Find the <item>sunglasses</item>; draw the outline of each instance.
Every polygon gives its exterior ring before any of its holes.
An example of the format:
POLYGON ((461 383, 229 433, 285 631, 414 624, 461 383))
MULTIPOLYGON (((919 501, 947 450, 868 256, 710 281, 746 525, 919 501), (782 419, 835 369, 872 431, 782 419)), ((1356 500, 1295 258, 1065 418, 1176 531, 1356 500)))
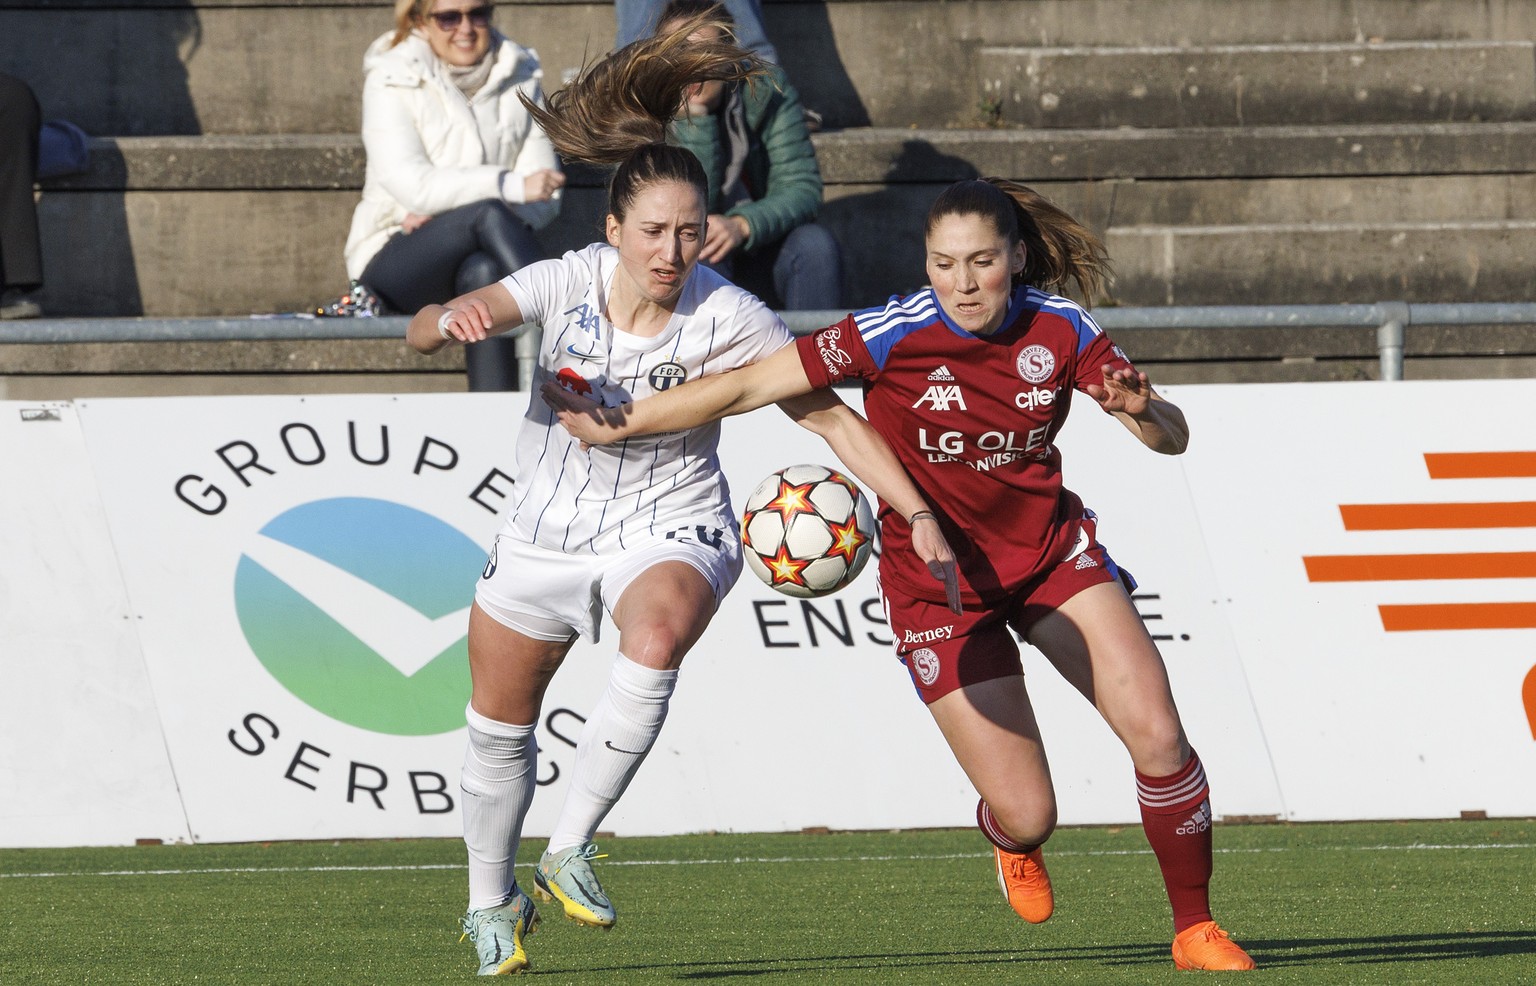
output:
POLYGON ((441 12, 433 12, 428 15, 436 25, 438 29, 446 33, 456 31, 460 26, 466 14, 474 27, 485 27, 489 24, 494 8, 490 5, 484 5, 467 10, 457 10, 441 12))

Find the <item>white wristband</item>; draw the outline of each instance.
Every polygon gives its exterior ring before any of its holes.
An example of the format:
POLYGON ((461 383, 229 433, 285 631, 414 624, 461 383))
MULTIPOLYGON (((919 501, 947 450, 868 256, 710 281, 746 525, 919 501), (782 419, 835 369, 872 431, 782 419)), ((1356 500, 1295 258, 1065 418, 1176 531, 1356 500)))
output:
POLYGON ((439 319, 437 325, 437 331, 444 340, 453 340, 453 336, 448 332, 448 324, 455 312, 450 309, 443 314, 439 319))

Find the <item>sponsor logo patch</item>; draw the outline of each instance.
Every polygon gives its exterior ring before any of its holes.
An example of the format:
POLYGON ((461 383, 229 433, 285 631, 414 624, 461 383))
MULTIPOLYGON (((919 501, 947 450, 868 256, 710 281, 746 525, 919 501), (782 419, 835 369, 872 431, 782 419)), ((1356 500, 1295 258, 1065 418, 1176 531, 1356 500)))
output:
POLYGON ((937 382, 949 382, 955 379, 952 373, 948 370, 947 365, 942 365, 928 375, 927 380, 937 382))
POLYGON ((908 659, 910 665, 923 685, 932 685, 936 680, 940 672, 940 661, 938 655, 929 648, 921 648, 909 654, 908 659))
POLYGON ((648 378, 651 388, 658 392, 664 391, 676 384, 682 382, 686 377, 686 370, 682 365, 676 362, 666 362, 653 367, 650 371, 648 378))
POLYGON ((1023 349, 1019 354, 1016 361, 1016 369, 1022 379, 1029 383, 1037 384, 1048 380, 1055 371, 1056 363, 1054 355, 1047 347, 1037 344, 1031 344, 1023 349))

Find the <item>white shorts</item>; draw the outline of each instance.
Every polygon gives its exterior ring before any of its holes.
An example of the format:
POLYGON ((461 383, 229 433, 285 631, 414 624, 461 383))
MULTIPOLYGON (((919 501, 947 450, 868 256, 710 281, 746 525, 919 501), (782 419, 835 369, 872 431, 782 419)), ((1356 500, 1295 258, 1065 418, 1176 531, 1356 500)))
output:
POLYGON ((694 533, 673 531, 671 537, 648 540, 611 555, 573 554, 528 543, 503 533, 497 536, 475 594, 481 609, 498 622, 533 638, 553 641, 568 640, 578 633, 598 641, 603 609, 612 612, 626 588, 642 573, 663 561, 684 561, 697 569, 712 586, 717 606, 736 582, 743 565, 738 533, 709 527, 694 533))

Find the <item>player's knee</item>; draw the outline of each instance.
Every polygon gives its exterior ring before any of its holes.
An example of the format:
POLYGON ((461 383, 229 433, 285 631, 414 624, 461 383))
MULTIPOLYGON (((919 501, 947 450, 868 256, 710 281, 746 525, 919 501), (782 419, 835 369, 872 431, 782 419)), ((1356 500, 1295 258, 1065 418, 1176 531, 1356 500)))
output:
POLYGON ((998 824, 1013 841, 1027 845, 1040 845, 1049 839, 1057 824, 1057 808, 1054 798, 1031 798, 1004 801, 1002 805, 988 801, 991 811, 998 824))
POLYGON ((1177 771, 1187 760, 1191 752, 1177 716, 1143 718, 1124 726, 1119 731, 1133 762, 1139 770, 1156 776, 1177 771))
POLYGON ((685 650, 683 642, 675 630, 663 622, 647 623, 626 628, 620 647, 624 655, 637 664, 655 670, 674 670, 680 665, 685 650))

